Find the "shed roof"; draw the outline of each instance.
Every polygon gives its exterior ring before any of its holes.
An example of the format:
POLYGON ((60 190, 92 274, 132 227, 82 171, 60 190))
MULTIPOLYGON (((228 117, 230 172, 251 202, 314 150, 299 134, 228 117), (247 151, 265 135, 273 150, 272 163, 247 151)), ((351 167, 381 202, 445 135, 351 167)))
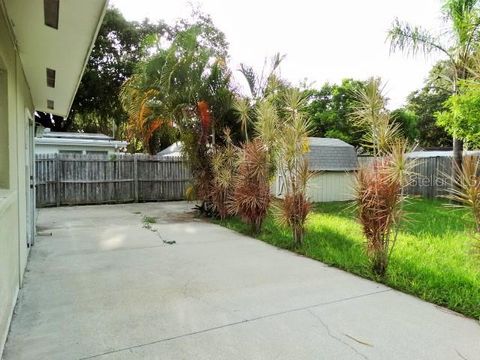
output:
POLYGON ((309 137, 310 150, 307 155, 310 170, 315 171, 349 171, 356 170, 358 166, 357 155, 354 147, 351 145, 339 139, 331 138, 327 138, 309 137))

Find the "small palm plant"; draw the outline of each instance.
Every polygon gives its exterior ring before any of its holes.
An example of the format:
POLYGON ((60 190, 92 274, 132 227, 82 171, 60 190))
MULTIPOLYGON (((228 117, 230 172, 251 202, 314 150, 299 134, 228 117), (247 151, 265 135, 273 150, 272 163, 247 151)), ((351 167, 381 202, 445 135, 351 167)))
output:
POLYGON ((230 136, 230 130, 225 128, 224 132, 226 145, 222 146, 218 146, 213 152, 211 156, 211 163, 213 176, 211 190, 211 199, 213 204, 214 210, 219 217, 223 220, 229 215, 227 204, 229 199, 232 197, 234 189, 234 179, 237 172, 239 159, 239 151, 237 147, 233 145, 230 136))
POLYGON ((233 214, 237 215, 244 221, 251 226, 251 231, 256 234, 260 232, 262 224, 267 214, 271 199, 269 181, 269 170, 270 164, 268 150, 264 143, 259 138, 244 144, 238 167, 237 174, 234 181, 234 189, 229 202, 228 210, 233 214))
POLYGON ((466 156, 463 160, 463 166, 454 172, 458 176, 451 176, 455 186, 450 190, 450 194, 448 196, 453 202, 450 206, 461 207, 469 209, 472 215, 475 225, 473 238, 474 238, 473 250, 476 255, 480 255, 480 158, 473 156, 466 156))
POLYGON ((285 182, 285 192, 283 200, 279 201, 275 208, 276 219, 279 223, 292 229, 294 244, 296 248, 303 244, 305 229, 305 223, 311 207, 310 203, 307 198, 307 183, 311 176, 306 155, 309 149, 309 141, 308 137, 310 129, 310 123, 304 112, 306 101, 305 96, 298 90, 291 89, 286 91, 283 98, 282 121, 281 129, 277 135, 278 139, 278 150, 279 170, 285 182))
POLYGON ((371 260, 372 270, 376 275, 384 277, 387 271, 389 259, 397 239, 400 224, 404 217, 403 204, 405 198, 403 189, 408 185, 407 179, 413 167, 412 161, 407 158, 408 144, 400 135, 398 128, 392 121, 388 112, 385 108, 385 101, 383 96, 381 83, 379 79, 370 79, 365 89, 358 93, 356 108, 353 114, 353 119, 367 130, 365 139, 366 146, 370 148, 375 160, 367 166, 361 167, 357 173, 355 189, 358 214, 367 242, 367 252, 371 260))

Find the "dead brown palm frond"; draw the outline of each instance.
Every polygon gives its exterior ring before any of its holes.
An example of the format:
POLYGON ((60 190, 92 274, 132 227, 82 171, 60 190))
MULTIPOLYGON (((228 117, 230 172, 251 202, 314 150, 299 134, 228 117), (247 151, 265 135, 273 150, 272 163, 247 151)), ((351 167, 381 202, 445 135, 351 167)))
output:
POLYGON ((240 158, 237 173, 234 182, 234 189, 228 203, 228 211, 239 216, 243 220, 250 225, 253 233, 258 233, 267 214, 271 198, 269 182, 269 157, 267 148, 260 139, 255 139, 248 143, 244 144, 240 158))
POLYGON ((304 240, 305 230, 304 226, 311 209, 311 204, 306 197, 304 193, 298 193, 296 194, 286 194, 283 199, 277 200, 273 208, 276 220, 281 226, 292 229, 293 234, 294 246, 298 247, 302 245, 304 240))

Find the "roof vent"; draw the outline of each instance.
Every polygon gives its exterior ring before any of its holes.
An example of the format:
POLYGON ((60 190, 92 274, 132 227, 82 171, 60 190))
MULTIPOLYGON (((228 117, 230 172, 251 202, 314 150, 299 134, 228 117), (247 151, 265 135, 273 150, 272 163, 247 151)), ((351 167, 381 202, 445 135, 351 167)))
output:
POLYGON ((58 29, 59 17, 59 0, 44 0, 44 15, 45 25, 46 25, 55 29, 58 29))
POLYGON ((52 69, 48 68, 47 67, 46 72, 47 86, 53 88, 55 87, 56 73, 56 71, 52 69))

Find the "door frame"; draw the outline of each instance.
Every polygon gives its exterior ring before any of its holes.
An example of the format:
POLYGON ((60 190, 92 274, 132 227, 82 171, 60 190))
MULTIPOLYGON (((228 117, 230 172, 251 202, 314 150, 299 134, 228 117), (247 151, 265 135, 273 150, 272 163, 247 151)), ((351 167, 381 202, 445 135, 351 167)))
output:
POLYGON ((27 194, 26 197, 26 206, 27 214, 26 218, 27 226, 27 247, 33 246, 35 242, 36 228, 36 221, 35 176, 35 147, 34 143, 35 129, 35 123, 33 114, 27 109, 25 109, 26 128, 25 129, 25 177, 27 194))

